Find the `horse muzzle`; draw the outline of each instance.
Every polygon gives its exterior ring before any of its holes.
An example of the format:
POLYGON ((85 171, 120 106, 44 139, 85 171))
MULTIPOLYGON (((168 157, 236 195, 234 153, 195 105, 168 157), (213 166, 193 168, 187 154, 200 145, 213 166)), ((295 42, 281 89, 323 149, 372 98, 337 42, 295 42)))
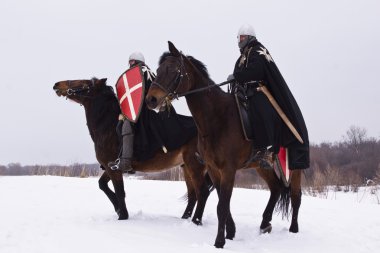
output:
POLYGON ((150 110, 154 110, 155 109, 159 106, 158 101, 159 100, 155 97, 153 96, 149 96, 149 94, 145 99, 145 101, 147 105, 147 106, 150 110))

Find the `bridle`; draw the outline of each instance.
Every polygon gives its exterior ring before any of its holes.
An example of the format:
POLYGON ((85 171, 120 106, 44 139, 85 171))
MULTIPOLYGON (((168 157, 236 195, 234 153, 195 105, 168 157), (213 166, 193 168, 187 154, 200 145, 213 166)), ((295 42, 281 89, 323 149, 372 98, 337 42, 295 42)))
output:
MULTIPOLYGON (((188 81, 190 81, 190 78, 185 66, 182 53, 180 55, 180 64, 178 70, 177 68, 177 73, 175 78, 174 79, 170 84, 168 88, 165 87, 161 84, 156 81, 152 82, 151 86, 156 86, 165 92, 166 94, 163 100, 167 100, 168 99, 170 100, 184 96, 184 95, 177 92, 180 87, 181 82, 184 76, 188 77, 188 81)), ((170 56, 173 57, 175 56, 170 56)))
POLYGON ((205 87, 200 88, 181 93, 180 94, 177 92, 180 87, 181 82, 184 75, 190 80, 189 74, 187 73, 183 58, 184 57, 182 53, 180 53, 180 65, 178 69, 177 68, 177 73, 176 77, 173 82, 172 81, 168 88, 165 87, 161 84, 155 81, 152 82, 151 86, 156 86, 165 92, 167 94, 162 98, 162 102, 164 100, 171 100, 188 95, 202 91, 212 89, 210 88, 219 87, 235 81, 233 80, 228 80, 218 84, 212 84, 205 87), (181 70, 185 70, 185 74, 183 74, 181 70))
MULTIPOLYGON (((87 84, 87 83, 84 84, 80 87, 72 88, 68 88, 66 91, 67 95, 70 96, 74 96, 81 97, 90 98, 90 96, 85 95, 88 94, 90 91, 93 86, 94 88, 95 82, 95 80, 93 79, 91 79, 91 84, 87 84)), ((68 85, 69 87, 71 82, 69 79, 68 81, 68 85)))

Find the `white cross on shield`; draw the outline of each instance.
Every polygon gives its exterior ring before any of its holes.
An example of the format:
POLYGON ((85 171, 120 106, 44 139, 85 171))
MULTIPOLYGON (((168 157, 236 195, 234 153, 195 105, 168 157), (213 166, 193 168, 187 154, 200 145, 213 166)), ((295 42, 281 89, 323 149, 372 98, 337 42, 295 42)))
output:
POLYGON ((136 122, 140 114, 144 98, 144 92, 145 84, 140 64, 134 67, 129 69, 122 74, 117 81, 116 86, 117 95, 122 113, 128 120, 132 122, 136 122))

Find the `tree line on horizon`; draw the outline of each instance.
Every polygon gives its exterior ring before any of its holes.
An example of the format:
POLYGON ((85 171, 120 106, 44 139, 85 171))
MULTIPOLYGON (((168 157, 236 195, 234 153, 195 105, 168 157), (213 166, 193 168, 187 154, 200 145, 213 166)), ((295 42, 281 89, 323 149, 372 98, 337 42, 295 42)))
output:
MULTIPOLYGON (((380 139, 372 137, 368 137, 366 129, 355 126, 351 126, 341 141, 335 142, 325 142, 310 145, 310 168, 303 171, 304 175, 303 186, 317 191, 321 191, 325 190, 327 186, 332 186, 346 190, 355 190, 357 187, 370 184, 380 184, 380 139)), ((34 165, 22 166, 18 163, 13 163, 6 166, 0 164, 0 175, 48 175, 74 177, 83 177, 98 176, 102 173, 99 164, 82 164, 76 163, 68 166, 58 165, 34 165)), ((240 170, 236 176, 235 185, 239 187, 252 188, 266 188, 265 182, 259 177, 254 169, 240 170)), ((185 180, 180 166, 166 171, 155 173, 136 173, 139 177, 147 179, 158 180, 174 180, 172 181, 185 180)))

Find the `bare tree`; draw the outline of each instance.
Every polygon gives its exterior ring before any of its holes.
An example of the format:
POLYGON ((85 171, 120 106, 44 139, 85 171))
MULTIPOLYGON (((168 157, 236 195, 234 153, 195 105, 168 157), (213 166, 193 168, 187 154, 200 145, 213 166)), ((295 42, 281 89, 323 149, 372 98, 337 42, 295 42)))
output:
POLYGON ((367 131, 365 128, 361 128, 357 126, 352 125, 346 133, 347 136, 345 137, 347 144, 354 148, 355 153, 359 153, 360 145, 364 143, 366 141, 367 137, 367 131))

